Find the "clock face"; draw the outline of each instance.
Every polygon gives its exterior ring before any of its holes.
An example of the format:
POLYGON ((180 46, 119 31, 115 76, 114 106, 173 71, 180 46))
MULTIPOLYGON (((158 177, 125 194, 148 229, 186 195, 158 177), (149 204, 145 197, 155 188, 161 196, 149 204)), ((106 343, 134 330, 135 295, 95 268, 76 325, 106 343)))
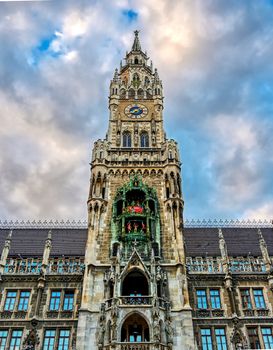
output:
POLYGON ((129 104, 125 109, 125 113, 128 117, 137 119, 146 116, 148 113, 148 109, 144 105, 136 104, 129 104))

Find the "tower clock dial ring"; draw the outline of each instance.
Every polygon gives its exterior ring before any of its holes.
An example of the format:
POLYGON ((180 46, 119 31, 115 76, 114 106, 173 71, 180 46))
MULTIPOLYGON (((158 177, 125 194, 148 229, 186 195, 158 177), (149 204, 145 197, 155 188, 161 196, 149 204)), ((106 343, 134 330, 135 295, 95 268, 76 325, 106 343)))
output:
POLYGON ((125 113, 127 117, 137 119, 144 117, 148 114, 148 110, 146 106, 139 104, 129 104, 125 109, 125 113))

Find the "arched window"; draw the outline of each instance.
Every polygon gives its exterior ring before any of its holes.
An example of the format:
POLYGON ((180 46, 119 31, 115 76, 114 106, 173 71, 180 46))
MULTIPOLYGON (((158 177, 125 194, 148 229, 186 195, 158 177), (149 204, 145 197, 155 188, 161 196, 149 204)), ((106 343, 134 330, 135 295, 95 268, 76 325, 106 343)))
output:
POLYGON ((133 85, 134 87, 138 87, 140 84, 140 79, 138 74, 136 72, 133 76, 133 85))
POLYGON ((147 132, 145 131, 141 133, 140 138, 140 147, 149 147, 149 136, 147 132))
POLYGON ((130 296, 131 298, 130 303, 135 304, 136 304, 141 301, 141 296, 148 296, 149 294, 149 289, 148 282, 146 278, 142 273, 137 270, 134 270, 127 275, 123 281, 122 286, 122 295, 125 296, 130 296))
POLYGON ((150 89, 148 89, 146 95, 147 98, 150 99, 152 98, 152 90, 150 89))
POLYGON ((120 92, 120 98, 126 98, 126 90, 124 89, 123 88, 120 92))
POLYGON ((131 98, 135 98, 135 90, 134 89, 130 89, 128 93, 128 97, 131 98))
POLYGON ((131 133, 129 131, 125 131, 123 134, 123 147, 131 147, 131 133))
POLYGON ((138 64, 139 62, 137 56, 134 61, 135 64, 138 64))
POLYGON ((150 341, 149 327, 146 321, 142 316, 137 313, 130 315, 125 321, 122 326, 121 333, 121 342, 129 342, 131 343, 146 342, 150 341))
POLYGON ((139 89, 137 93, 138 93, 138 99, 143 99, 144 97, 144 93, 143 89, 139 89))

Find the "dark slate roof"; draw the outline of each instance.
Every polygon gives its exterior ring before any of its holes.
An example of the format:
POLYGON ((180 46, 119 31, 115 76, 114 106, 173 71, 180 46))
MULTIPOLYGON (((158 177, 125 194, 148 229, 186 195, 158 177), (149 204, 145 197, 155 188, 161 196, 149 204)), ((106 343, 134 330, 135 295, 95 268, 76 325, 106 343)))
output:
MULTIPOLYGON (((63 256, 85 256, 85 248, 87 236, 87 229, 77 228, 55 228, 51 229, 52 235, 52 246, 51 255, 52 257, 63 256)), ((19 255, 23 257, 37 257, 42 256, 45 243, 49 229, 35 228, 23 228, 21 229, 14 229, 12 236, 11 247, 9 255, 14 257, 19 255)), ((2 250, 5 239, 7 237, 9 230, 5 229, 0 229, 0 249, 2 250)))
MULTIPOLYGON (((186 227, 184 230, 186 256, 220 256, 218 232, 218 228, 203 227, 205 228, 200 227, 196 228, 186 227)), ((246 256, 249 254, 253 256, 261 256, 261 252, 259 246, 259 238, 257 232, 257 228, 239 227, 241 228, 222 228, 222 232, 226 242, 228 253, 231 256, 246 256)), ((269 254, 273 256, 273 228, 260 228, 268 247, 269 254)))
MULTIPOLYGON (((184 227, 185 248, 187 256, 220 256, 218 232, 218 228, 214 227, 184 227)), ((84 256, 87 236, 87 228, 52 228, 52 247, 51 256, 84 256)), ((253 256, 261 256, 261 252, 259 246, 259 238, 257 232, 257 228, 241 227, 230 228, 232 227, 221 228, 227 245, 227 249, 230 256, 246 256, 249 254, 253 256)), ((45 242, 49 229, 43 228, 17 228, 13 230, 13 235, 11 244, 11 248, 9 256, 18 256, 19 253, 22 257, 27 257, 42 256, 45 242)), ((269 254, 273 257, 273 228, 260 228, 268 248, 269 254)), ((0 229, 0 255, 2 250, 5 239, 10 231, 7 229, 0 229)))

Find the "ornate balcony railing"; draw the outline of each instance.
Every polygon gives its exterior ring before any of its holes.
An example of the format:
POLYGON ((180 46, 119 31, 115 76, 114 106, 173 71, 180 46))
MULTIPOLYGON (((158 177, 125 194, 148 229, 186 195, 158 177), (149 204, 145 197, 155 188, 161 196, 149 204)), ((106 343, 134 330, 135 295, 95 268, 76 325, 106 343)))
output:
MULTIPOLYGON (((152 345, 152 343, 143 342, 133 343, 124 342, 124 343, 117 343, 115 349, 120 350, 150 350, 155 348, 152 345)), ((160 350, 167 350, 170 348, 166 345, 162 344, 158 344, 157 349, 160 350)), ((104 348, 104 350, 110 350, 110 346, 108 345, 107 344, 104 348)))
POLYGON ((151 349, 150 344, 144 343, 122 343, 120 347, 120 350, 149 350, 151 349))
MULTIPOLYGON (((40 274, 42 265, 42 258, 21 258, 23 259, 15 258, 8 258, 4 270, 4 274, 40 274)), ((81 274, 84 269, 84 262, 83 258, 57 258, 55 259, 49 259, 49 263, 46 270, 46 274, 81 274)))
POLYGON ((152 301, 152 297, 148 296, 122 296, 121 299, 121 303, 124 305, 151 305, 152 301))
MULTIPOLYGON (((223 265, 221 257, 187 257, 186 262, 188 271, 191 273, 223 273, 223 265)), ((265 265, 261 257, 254 257, 248 256, 250 257, 233 257, 229 258, 229 270, 233 273, 262 273, 266 271, 265 265)))
POLYGON ((254 258, 256 257, 249 257, 245 258, 243 257, 240 257, 236 258, 230 258, 230 271, 235 273, 240 272, 253 272, 258 273, 265 272, 266 268, 262 258, 260 257, 254 258))
POLYGON ((267 309, 255 309, 257 310, 251 309, 244 309, 243 312, 244 317, 265 317, 269 315, 269 310, 267 309))
POLYGON ((194 273, 222 273, 223 269, 221 257, 215 257, 217 258, 211 257, 212 258, 208 257, 207 258, 203 257, 187 257, 186 262, 187 268, 189 272, 194 273))
POLYGON ((210 309, 200 309, 195 311, 195 317, 202 318, 211 318, 224 317, 224 310, 220 309, 214 309, 208 310, 210 309))
POLYGON ((35 258, 22 259, 16 258, 17 259, 9 258, 8 258, 4 269, 4 273, 7 274, 39 274, 41 270, 42 260, 43 259, 35 258))
POLYGON ((49 259, 49 264, 47 268, 47 273, 50 274, 80 274, 83 272, 84 268, 84 259, 82 258, 65 258, 63 259, 58 258, 54 259, 49 259))

